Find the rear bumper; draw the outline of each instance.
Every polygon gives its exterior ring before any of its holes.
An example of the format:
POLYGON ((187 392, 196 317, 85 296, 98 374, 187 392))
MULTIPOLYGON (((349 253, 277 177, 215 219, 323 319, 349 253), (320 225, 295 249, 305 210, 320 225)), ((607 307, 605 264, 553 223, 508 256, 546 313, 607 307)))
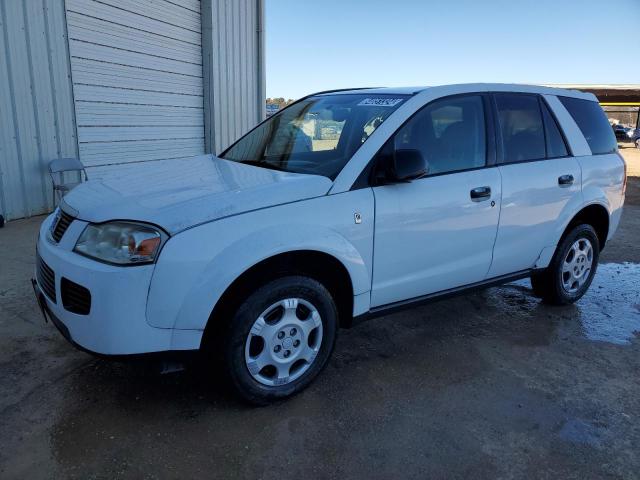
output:
POLYGON ((621 204, 620 207, 616 209, 611 213, 609 223, 609 229, 607 237, 608 242, 615 234, 618 228, 620 221, 623 209, 621 204))
POLYGON ((46 219, 42 226, 37 246, 37 255, 48 268, 47 287, 35 282, 35 291, 51 321, 67 340, 82 350, 101 355, 132 355, 165 351, 198 349, 200 336, 179 335, 177 346, 173 328, 153 328, 146 320, 146 305, 149 287, 154 266, 119 267, 103 264, 74 253, 70 244, 84 227, 84 222, 75 221, 59 244, 52 243, 47 236, 50 219, 46 219), (89 290, 91 294, 91 306, 87 315, 78 314, 68 310, 63 303, 61 285, 63 277, 89 290))

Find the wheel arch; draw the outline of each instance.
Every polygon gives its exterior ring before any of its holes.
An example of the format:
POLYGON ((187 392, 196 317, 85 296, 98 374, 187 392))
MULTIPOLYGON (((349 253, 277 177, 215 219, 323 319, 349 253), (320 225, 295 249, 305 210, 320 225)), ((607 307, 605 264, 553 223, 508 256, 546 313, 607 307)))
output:
POLYGON ((565 228, 558 242, 558 245, 574 227, 580 224, 588 224, 592 226, 596 232, 598 238, 600 251, 604 249, 608 236, 610 223, 609 212, 606 206, 599 203, 592 203, 584 207, 574 215, 565 228))
POLYGON ((351 277, 347 268, 339 259, 328 253, 317 250, 295 250, 277 254, 262 260, 248 268, 241 274, 227 287, 218 300, 212 310, 204 330, 203 343, 207 342, 215 333, 216 329, 225 318, 229 318, 242 301, 256 286, 264 283, 266 277, 272 280, 289 275, 304 275, 319 281, 328 289, 337 304, 340 326, 347 327, 351 325, 353 308, 354 289, 351 277))

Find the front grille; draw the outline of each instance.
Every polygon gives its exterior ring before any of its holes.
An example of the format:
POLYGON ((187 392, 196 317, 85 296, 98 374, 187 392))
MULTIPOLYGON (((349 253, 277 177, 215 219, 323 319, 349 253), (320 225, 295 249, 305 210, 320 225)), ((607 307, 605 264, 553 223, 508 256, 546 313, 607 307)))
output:
POLYGON ((52 237, 56 243, 60 241, 67 229, 74 219, 75 218, 61 210, 59 210, 59 215, 51 230, 52 237))
POLYGON ((81 315, 87 315, 90 313, 91 305, 91 295, 88 289, 69 280, 63 277, 61 280, 61 297, 62 303, 65 309, 73 313, 81 315))
POLYGON ((55 275, 53 271, 42 259, 38 254, 37 259, 37 265, 36 274, 38 283, 46 296, 54 303, 56 303, 55 275))

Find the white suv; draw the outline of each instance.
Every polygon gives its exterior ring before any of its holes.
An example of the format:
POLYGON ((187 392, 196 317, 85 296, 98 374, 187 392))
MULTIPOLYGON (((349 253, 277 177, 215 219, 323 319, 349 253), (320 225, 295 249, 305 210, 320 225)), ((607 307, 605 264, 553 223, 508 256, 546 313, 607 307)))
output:
POLYGON ((40 228, 35 286, 40 306, 67 339, 85 350, 110 356, 167 351, 202 350, 214 365, 222 366, 235 389, 248 401, 263 403, 299 392, 324 368, 333 349, 338 328, 351 325, 353 320, 474 288, 531 277, 534 292, 550 303, 565 304, 578 300, 588 288, 596 271, 599 253, 618 225, 624 200, 625 166, 609 123, 593 94, 523 85, 473 84, 424 88, 351 90, 314 93, 272 116, 217 157, 205 156, 173 162, 173 170, 151 163, 145 176, 85 183, 71 192, 40 228))

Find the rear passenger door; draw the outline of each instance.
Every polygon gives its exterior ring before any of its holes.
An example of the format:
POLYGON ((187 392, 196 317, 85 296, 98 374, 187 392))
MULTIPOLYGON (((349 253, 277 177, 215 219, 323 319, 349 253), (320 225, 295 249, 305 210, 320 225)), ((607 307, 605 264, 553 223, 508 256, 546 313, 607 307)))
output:
POLYGON ((553 247, 557 240, 558 220, 571 203, 581 204, 581 170, 578 162, 571 154, 556 119, 542 97, 534 94, 514 93, 497 93, 493 95, 495 108, 499 167, 502 179, 502 207, 492 262, 488 277, 495 277, 532 268, 545 247, 553 247))

